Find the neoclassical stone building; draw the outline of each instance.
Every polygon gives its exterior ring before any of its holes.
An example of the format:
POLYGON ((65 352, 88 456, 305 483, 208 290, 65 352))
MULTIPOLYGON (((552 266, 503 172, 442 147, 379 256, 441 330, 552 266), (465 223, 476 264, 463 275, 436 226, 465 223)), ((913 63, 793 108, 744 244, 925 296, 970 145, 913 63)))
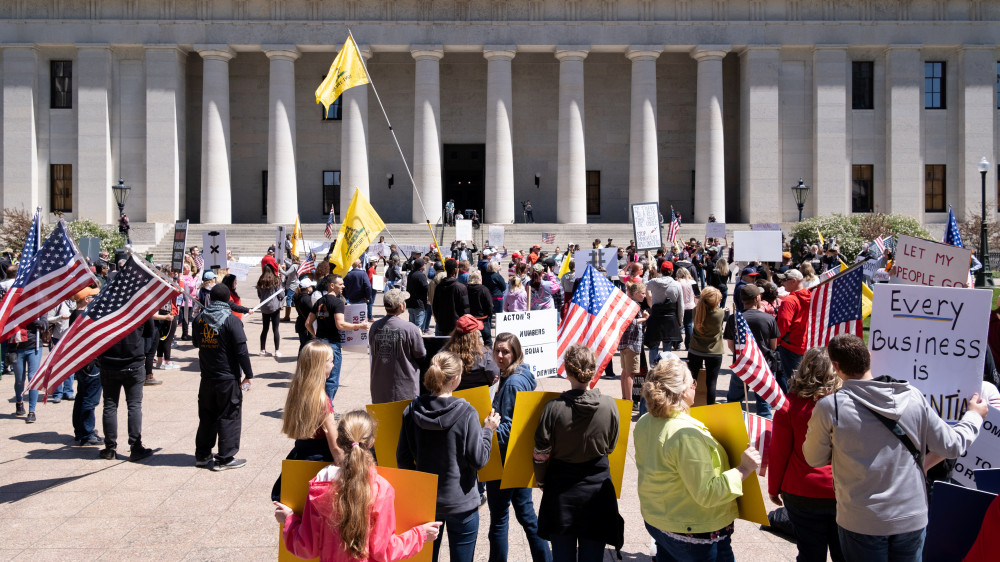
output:
POLYGON ((135 221, 229 223, 322 222, 331 203, 344 210, 355 186, 367 193, 387 223, 424 220, 381 108, 385 107, 431 219, 438 220, 442 201, 455 198, 458 208, 483 208, 487 222, 521 221, 521 201, 532 200, 537 222, 627 222, 630 202, 659 201, 700 222, 712 214, 729 222, 792 221, 798 216, 790 188, 801 178, 812 187, 805 215, 885 210, 913 215, 928 223, 941 222, 951 204, 961 216, 980 206, 979 159, 989 159, 988 197, 993 207, 997 192, 1000 1, 971 0, 4 0, 0 2, 0 76, 2 80, 2 205, 43 209, 110 223, 117 216, 110 188, 121 176, 133 189, 126 210, 135 221), (371 86, 350 89, 327 115, 313 95, 350 28, 364 52, 378 97, 371 86))

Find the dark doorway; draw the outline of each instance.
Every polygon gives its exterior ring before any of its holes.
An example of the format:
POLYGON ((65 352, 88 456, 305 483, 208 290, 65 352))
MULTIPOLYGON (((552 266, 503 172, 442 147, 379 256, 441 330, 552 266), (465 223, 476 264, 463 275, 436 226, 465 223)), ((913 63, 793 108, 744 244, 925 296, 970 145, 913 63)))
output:
POLYGON ((485 144, 447 144, 443 146, 444 160, 444 188, 443 192, 444 202, 454 198, 456 212, 465 215, 467 209, 476 209, 482 218, 485 200, 485 144))

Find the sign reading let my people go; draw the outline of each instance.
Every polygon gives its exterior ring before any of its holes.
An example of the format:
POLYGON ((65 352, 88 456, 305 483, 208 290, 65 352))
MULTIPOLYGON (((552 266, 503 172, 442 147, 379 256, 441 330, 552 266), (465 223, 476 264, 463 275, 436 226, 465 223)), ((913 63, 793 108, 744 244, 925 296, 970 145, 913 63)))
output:
POLYGON ((897 254, 890 276, 890 282, 899 284, 947 287, 967 287, 972 254, 972 250, 904 235, 898 235, 897 254))

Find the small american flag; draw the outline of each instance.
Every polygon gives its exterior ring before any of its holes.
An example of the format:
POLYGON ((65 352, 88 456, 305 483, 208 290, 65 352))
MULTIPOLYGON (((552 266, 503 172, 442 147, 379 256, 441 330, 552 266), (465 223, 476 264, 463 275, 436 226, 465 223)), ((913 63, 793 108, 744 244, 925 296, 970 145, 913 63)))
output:
POLYGON ((759 451, 762 460, 759 472, 759 476, 766 476, 766 472, 769 454, 769 446, 772 434, 772 420, 748 413, 744 412, 744 417, 750 444, 759 451))
POLYGON ((335 208, 334 206, 331 206, 330 210, 326 224, 324 234, 327 239, 332 239, 333 235, 334 214, 335 208))
POLYGON ((680 220, 676 216, 672 216, 672 219, 669 225, 667 236, 667 240, 671 245, 675 245, 679 231, 680 227, 680 220))
POLYGON ((823 282, 810 290, 811 297, 807 328, 807 348, 826 345, 831 338, 839 334, 850 333, 860 337, 862 333, 862 310, 861 303, 863 275, 862 262, 853 266, 832 279, 823 282))
POLYGON ((0 306, 0 325, 5 326, 11 311, 17 303, 20 293, 27 283, 34 261, 34 257, 38 247, 39 238, 38 234, 39 224, 39 216, 36 212, 22 250, 14 283, 5 294, 0 306))
POLYGON ((26 267, 20 265, 14 287, 20 280, 22 284, 10 302, 5 299, 3 328, 0 332, 0 341, 8 338, 17 330, 37 319, 59 303, 96 281, 87 264, 72 241, 67 235, 65 222, 60 220, 56 227, 32 258, 32 263, 26 267))
POLYGON ((834 266, 836 267, 832 267, 823 273, 822 276, 823 279, 831 279, 841 272, 843 268, 834 266))
POLYGON ((26 390, 44 390, 48 393, 64 380, 145 322, 166 302, 180 293, 179 289, 154 274, 140 261, 131 255, 126 263, 110 283, 105 285, 83 313, 73 323, 50 354, 44 358, 35 376, 28 384, 26 390))
POLYGON ((316 270, 316 266, 314 258, 310 258, 300 264, 297 274, 300 276, 308 274, 316 270))
POLYGON ((639 305, 616 287, 591 265, 587 264, 565 318, 559 328, 557 339, 558 375, 565 376, 564 356, 568 347, 574 344, 585 345, 595 352, 597 363, 596 375, 592 382, 591 387, 595 385, 608 362, 613 358, 622 335, 639 310, 639 305))
POLYGON ((778 384, 765 359, 742 313, 735 311, 734 350, 732 370, 748 387, 750 391, 754 392, 774 409, 780 408, 785 403, 785 396, 778 384))
POLYGON ((884 237, 875 237, 875 239, 873 242, 875 246, 876 246, 878 250, 880 255, 885 252, 886 246, 884 237))
POLYGON ((555 233, 542 233, 542 242, 545 244, 555 244, 556 235, 555 233))
POLYGON ((959 231, 957 222, 952 208, 949 205, 949 216, 944 238, 943 242, 957 247, 964 248, 963 242, 959 231))

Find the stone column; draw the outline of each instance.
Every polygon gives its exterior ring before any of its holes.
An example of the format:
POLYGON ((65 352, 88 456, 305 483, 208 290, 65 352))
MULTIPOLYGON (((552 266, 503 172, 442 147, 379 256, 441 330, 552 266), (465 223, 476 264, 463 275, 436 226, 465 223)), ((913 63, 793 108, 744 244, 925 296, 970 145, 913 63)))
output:
POLYGON ((414 153, 413 162, 413 175, 416 189, 412 203, 412 220, 416 223, 423 223, 425 218, 435 224, 441 220, 443 207, 442 192, 442 171, 441 167, 442 151, 440 136, 440 110, 439 61, 445 55, 441 45, 425 46, 413 46, 411 53, 415 61, 414 153))
POLYGON ((707 222, 709 215, 714 215, 719 222, 726 220, 723 120, 722 108, 723 96, 723 82, 722 61, 730 46, 699 46, 690 53, 697 62, 696 148, 695 181, 695 199, 694 216, 695 222, 707 222))
POLYGON ((183 53, 177 46, 165 45, 161 46, 147 46, 145 55, 146 93, 145 115, 146 119, 146 221, 151 222, 171 223, 179 218, 181 167, 180 151, 183 140, 180 134, 180 127, 184 117, 181 112, 185 93, 183 86, 183 53))
POLYGON ((784 222, 782 200, 790 186, 782 186, 779 80, 781 60, 779 48, 772 46, 749 47, 741 52, 741 106, 740 110, 741 126, 741 157, 740 222, 784 222))
POLYGON ((589 47, 558 47, 555 56, 560 61, 559 82, 559 113, 556 217, 558 223, 586 224, 587 220, 586 193, 586 172, 584 126, 584 60, 588 54, 589 47))
POLYGON ((982 179, 978 169, 978 162, 985 156, 991 165, 987 173, 986 204, 987 221, 994 215, 996 209, 997 161, 994 139, 994 125, 996 106, 995 96, 997 61, 995 46, 974 46, 966 45, 961 48, 958 86, 957 99, 959 110, 959 132, 957 204, 955 208, 959 221, 973 213, 980 214, 982 201, 982 179))
MULTIPOLYGON (((369 86, 365 84, 344 91, 341 98, 342 120, 341 157, 341 185, 340 204, 341 214, 346 213, 356 187, 370 200, 370 185, 368 155, 368 98, 369 86)), ((361 49, 360 54, 367 60, 372 57, 371 50, 361 49)))
POLYGON ((230 102, 228 62, 236 55, 227 45, 195 46, 203 60, 202 154, 201 163, 201 223, 220 224, 230 224, 232 220, 230 137, 230 102))
POLYGON ((265 46, 263 50, 269 60, 269 106, 267 219, 270 224, 293 224, 298 214, 297 197, 295 98, 295 62, 301 55, 292 44, 285 46, 265 46))
POLYGON ((38 159, 36 111, 38 85, 37 81, 38 71, 37 53, 34 45, 26 44, 3 45, 3 140, 2 207, 22 209, 34 215, 36 206, 43 203, 47 209, 48 204, 40 199, 38 185, 38 159))
POLYGON ((631 221, 631 204, 659 201, 657 130, 656 60, 661 52, 662 48, 633 46, 626 52, 626 56, 632 63, 631 86, 630 154, 629 179, 629 206, 628 215, 631 221))
POLYGON ((834 213, 847 214, 851 213, 851 165, 847 148, 847 128, 848 98, 847 89, 850 78, 846 47, 839 46, 817 46, 814 51, 813 72, 814 104, 814 177, 810 198, 813 202, 814 213, 818 216, 834 213))
POLYGON ((487 46, 484 50, 484 57, 488 60, 486 126, 486 205, 484 220, 491 223, 505 224, 514 222, 515 215, 512 132, 512 85, 511 62, 516 53, 516 48, 512 46, 487 46))
POLYGON ((892 45, 886 51, 886 164, 887 212, 905 214, 922 221, 924 210, 924 160, 921 148, 921 134, 923 71, 920 48, 915 45, 892 45))
POLYGON ((112 176, 112 162, 110 122, 111 52, 108 45, 81 45, 77 53, 77 71, 73 74, 78 87, 77 102, 78 133, 76 183, 74 191, 74 211, 78 217, 92 220, 100 224, 106 224, 118 222, 112 215, 113 200, 110 187, 118 178, 112 176))

